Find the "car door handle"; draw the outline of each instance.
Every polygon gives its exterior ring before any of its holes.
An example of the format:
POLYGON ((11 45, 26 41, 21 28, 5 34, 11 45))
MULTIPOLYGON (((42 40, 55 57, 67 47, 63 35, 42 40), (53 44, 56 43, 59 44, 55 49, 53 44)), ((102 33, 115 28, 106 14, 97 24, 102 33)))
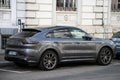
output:
POLYGON ((75 44, 80 44, 80 42, 75 42, 75 44))
POLYGON ((89 44, 87 43, 80 43, 83 44, 89 44))

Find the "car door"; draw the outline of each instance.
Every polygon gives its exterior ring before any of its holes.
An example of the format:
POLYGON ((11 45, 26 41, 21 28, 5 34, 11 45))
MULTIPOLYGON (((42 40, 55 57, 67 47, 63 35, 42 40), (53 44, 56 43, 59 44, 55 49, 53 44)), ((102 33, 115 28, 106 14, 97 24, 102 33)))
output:
POLYGON ((85 32, 79 29, 70 29, 70 32, 72 36, 74 47, 75 51, 74 49, 74 54, 75 56, 73 57, 80 58, 93 58, 95 56, 96 50, 96 42, 94 42, 92 41, 92 37, 87 37, 90 35, 85 32))
POLYGON ((62 29, 58 29, 54 30, 47 35, 48 37, 52 36, 50 40, 56 45, 58 46, 55 46, 59 49, 62 55, 62 57, 63 59, 72 58, 75 56, 75 52, 78 52, 76 51, 75 50, 74 46, 75 48, 75 44, 72 42, 74 42, 72 38, 71 39, 72 35, 70 33, 68 28, 60 28, 62 29))

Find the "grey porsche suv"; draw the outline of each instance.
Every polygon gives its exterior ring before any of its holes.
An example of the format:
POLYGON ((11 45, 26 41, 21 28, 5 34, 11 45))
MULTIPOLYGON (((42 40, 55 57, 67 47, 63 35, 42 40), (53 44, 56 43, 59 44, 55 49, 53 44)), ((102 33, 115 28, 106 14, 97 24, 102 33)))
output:
POLYGON ((43 70, 50 70, 54 69, 57 65, 58 63, 66 61, 87 60, 93 60, 97 63, 101 65, 107 65, 111 63, 113 56, 114 58, 115 53, 114 48, 115 50, 115 46, 113 42, 109 40, 105 40, 97 38, 94 38, 84 31, 80 29, 75 27, 63 26, 55 26, 53 27, 39 28, 33 29, 27 28, 22 30, 22 32, 16 34, 11 37, 7 40, 7 44, 5 54, 5 58, 7 61, 11 61, 15 63, 15 64, 19 66, 23 66, 32 64, 36 64, 43 70))

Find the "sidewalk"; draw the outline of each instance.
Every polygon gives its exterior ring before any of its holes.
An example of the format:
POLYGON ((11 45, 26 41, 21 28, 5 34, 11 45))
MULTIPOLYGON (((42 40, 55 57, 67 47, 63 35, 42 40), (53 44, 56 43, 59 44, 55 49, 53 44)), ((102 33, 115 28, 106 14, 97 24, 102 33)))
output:
POLYGON ((12 64, 11 62, 7 61, 5 61, 4 57, 4 53, 0 53, 0 67, 4 67, 9 65, 12 64))
POLYGON ((5 60, 4 61, 4 56, 5 54, 4 53, 0 53, 0 62, 4 62, 5 60))

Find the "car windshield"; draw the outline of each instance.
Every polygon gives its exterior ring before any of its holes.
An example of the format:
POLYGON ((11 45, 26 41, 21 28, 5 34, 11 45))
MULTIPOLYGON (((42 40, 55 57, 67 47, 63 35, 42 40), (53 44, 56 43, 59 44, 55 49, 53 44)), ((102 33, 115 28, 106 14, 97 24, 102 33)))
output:
POLYGON ((113 34, 112 38, 120 38, 120 32, 116 32, 118 33, 113 34))

